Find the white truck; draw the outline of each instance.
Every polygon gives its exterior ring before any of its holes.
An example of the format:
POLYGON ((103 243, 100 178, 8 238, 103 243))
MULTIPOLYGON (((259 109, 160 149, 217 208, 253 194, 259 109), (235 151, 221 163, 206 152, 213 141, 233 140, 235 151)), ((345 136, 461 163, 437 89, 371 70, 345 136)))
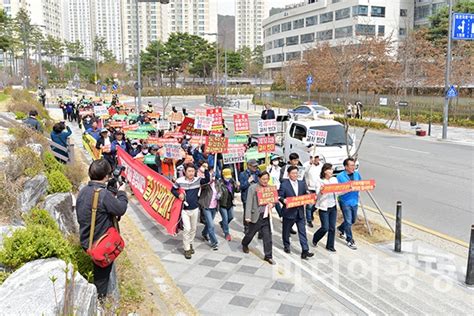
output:
POLYGON ((344 171, 343 162, 348 156, 347 147, 352 156, 356 150, 355 141, 355 135, 346 135, 344 126, 340 123, 331 119, 312 119, 292 120, 285 123, 286 127, 283 132, 283 136, 281 153, 287 162, 291 153, 297 153, 302 163, 308 161, 310 156, 315 154, 319 156, 322 163, 331 163, 335 172, 344 171), (308 129, 327 131, 326 146, 315 146, 307 140, 308 129))

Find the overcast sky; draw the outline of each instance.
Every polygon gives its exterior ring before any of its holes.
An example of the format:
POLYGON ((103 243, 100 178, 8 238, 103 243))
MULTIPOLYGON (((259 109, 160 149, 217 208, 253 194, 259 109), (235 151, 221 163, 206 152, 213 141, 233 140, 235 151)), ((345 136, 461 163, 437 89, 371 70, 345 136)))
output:
MULTIPOLYGON (((218 13, 222 15, 235 15, 235 0, 218 0, 218 13)), ((269 10, 273 7, 284 7, 285 5, 295 3, 300 1, 298 0, 266 0, 269 1, 269 10)))

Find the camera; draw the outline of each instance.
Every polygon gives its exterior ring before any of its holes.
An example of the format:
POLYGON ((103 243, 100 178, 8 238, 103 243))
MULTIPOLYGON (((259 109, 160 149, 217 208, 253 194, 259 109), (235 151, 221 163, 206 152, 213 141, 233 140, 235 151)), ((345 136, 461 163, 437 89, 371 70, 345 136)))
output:
POLYGON ((113 171, 112 174, 112 179, 109 180, 107 184, 107 189, 113 193, 116 194, 118 193, 118 188, 124 183, 126 183, 126 179, 120 174, 125 170, 125 166, 117 165, 113 171))

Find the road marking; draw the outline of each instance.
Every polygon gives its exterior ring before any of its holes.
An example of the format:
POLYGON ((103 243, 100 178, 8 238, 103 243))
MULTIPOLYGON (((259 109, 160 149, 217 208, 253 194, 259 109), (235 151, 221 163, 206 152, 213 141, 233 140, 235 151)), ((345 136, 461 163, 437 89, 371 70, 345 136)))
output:
MULTIPOLYGON (((468 248, 469 248, 469 244, 468 243, 450 236, 418 224, 409 221, 404 219, 402 219, 402 223, 429 234, 433 235, 437 237, 457 244, 463 247, 468 248)), ((370 211, 377 214, 380 214, 378 210, 366 205, 363 207, 370 211)), ((382 212, 385 216, 393 220, 395 220, 395 216, 389 213, 383 212, 382 212)))
POLYGON ((410 149, 394 146, 388 146, 391 148, 403 150, 408 151, 419 153, 426 154, 430 154, 430 153, 425 151, 421 151, 410 149))

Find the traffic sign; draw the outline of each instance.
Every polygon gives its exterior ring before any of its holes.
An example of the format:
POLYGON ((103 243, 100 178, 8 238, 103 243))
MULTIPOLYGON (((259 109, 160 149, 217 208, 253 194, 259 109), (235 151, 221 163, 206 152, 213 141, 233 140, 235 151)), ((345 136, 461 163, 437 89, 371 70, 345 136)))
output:
POLYGON ((112 86, 112 90, 116 91, 118 87, 117 88, 117 84, 113 84, 112 86))
POLYGON ((408 101, 399 101, 398 104, 399 107, 408 107, 408 101))
POLYGON ((105 85, 102 86, 102 91, 105 92, 107 91, 107 86, 105 85))
POLYGON ((310 75, 308 75, 307 79, 306 77, 306 82, 308 86, 312 84, 313 82, 313 77, 310 75))
POLYGON ((453 13, 452 35, 452 39, 457 40, 474 40, 474 14, 460 13, 453 13))
POLYGON ((447 90, 446 94, 446 98, 454 98, 458 96, 458 92, 457 91, 453 85, 451 85, 451 87, 447 90))

